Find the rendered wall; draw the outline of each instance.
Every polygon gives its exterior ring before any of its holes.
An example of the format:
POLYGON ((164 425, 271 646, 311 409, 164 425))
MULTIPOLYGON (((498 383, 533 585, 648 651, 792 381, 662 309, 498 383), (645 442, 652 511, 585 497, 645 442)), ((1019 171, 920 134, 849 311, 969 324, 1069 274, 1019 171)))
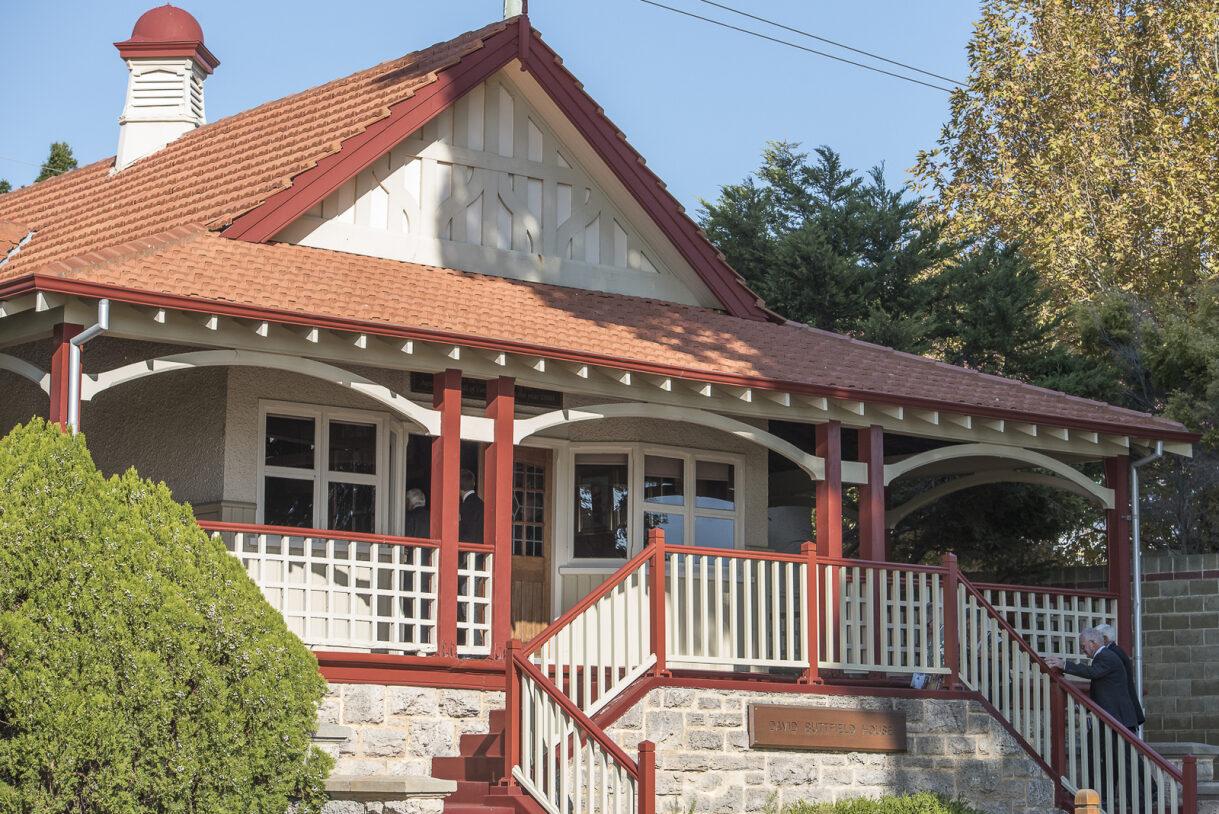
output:
MULTIPOLYGON (((224 408, 227 370, 220 368, 168 372, 116 386, 81 404, 81 426, 96 464, 106 474, 120 473, 133 465, 141 476, 168 484, 176 500, 190 502, 206 516, 207 508, 220 498, 223 480, 224 408)), ((108 371, 139 360, 191 350, 185 347, 122 340, 103 336, 90 343, 82 361, 85 372, 108 371)), ((47 416, 48 398, 36 385, 7 372, 0 374, 0 433, 6 433, 15 423, 27 421, 31 415, 47 416)), ((9 348, 3 351, 21 358, 49 371, 53 343, 47 340, 9 348)))
POLYGON ((628 754, 635 754, 639 742, 648 738, 656 743, 658 811, 695 809, 700 814, 764 811, 772 800, 780 805, 800 801, 824 801, 930 791, 962 799, 990 814, 1041 814, 1054 808, 1051 780, 1006 731, 976 702, 961 700, 912 699, 665 688, 653 690, 609 731, 628 754), (902 754, 851 753, 749 749, 746 708, 752 703, 904 711, 907 716, 909 752, 902 754))

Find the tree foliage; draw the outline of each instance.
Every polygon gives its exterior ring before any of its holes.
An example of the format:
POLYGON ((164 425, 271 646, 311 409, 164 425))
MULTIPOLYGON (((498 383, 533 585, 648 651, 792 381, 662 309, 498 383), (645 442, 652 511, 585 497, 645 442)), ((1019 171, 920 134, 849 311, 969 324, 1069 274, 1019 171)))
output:
MULTIPOLYGON (((704 202, 701 225, 738 272, 783 317, 906 351, 930 354, 959 365, 1092 397, 1114 396, 1111 376, 1062 340, 1062 321, 1048 316, 1049 290, 1018 248, 989 238, 969 243, 944 239, 940 228, 919 215, 927 203, 888 186, 879 168, 862 177, 845 167, 830 148, 818 148, 811 159, 792 143, 773 143, 764 150, 761 169, 741 183, 725 186, 715 202, 704 202)), ((950 549, 960 555, 964 567, 998 578, 1028 577, 1036 568, 1094 559, 1103 548, 1097 529, 1098 512, 1083 501, 1059 492, 1023 485, 995 484, 953 494, 913 514, 895 532, 891 543, 896 556, 912 561, 933 560, 950 549)), ((897 483, 891 498, 895 505, 929 486, 926 482, 897 483)), ((920 451, 913 439, 890 438, 890 451, 920 451)))
POLYGON ((1161 414, 1174 418, 1202 435, 1191 460, 1171 455, 1152 466, 1145 477, 1144 538, 1150 546, 1192 553, 1219 549, 1219 281, 1193 287, 1188 296, 1154 304, 1130 294, 1114 292, 1082 304, 1075 309, 1074 322, 1084 350, 1117 386, 1119 404, 1142 411, 1161 414))
POLYGON ((174 502, 165 486, 140 479, 133 470, 106 480, 94 466, 81 436, 68 436, 37 418, 0 441, 0 719, 0 812, 131 814, 142 812, 259 812, 282 814, 294 798, 306 812, 319 809, 329 758, 311 746, 310 734, 325 685, 311 653, 288 631, 280 615, 265 602, 236 559, 198 528, 189 508, 174 502))
POLYGON ((968 87, 953 93, 950 115, 935 150, 922 153, 914 172, 924 189, 935 190, 950 233, 958 237, 996 236, 1005 242, 1017 242, 1050 285, 1059 305, 1117 290, 1153 298, 1175 296, 1182 287, 1217 274, 1216 236, 1219 232, 1219 10, 1218 0, 985 0, 968 51, 971 70, 968 87))
POLYGON ((39 182, 77 168, 78 164, 69 145, 65 142, 53 142, 50 147, 48 158, 47 158, 34 182, 39 182))
POLYGON ((0 178, 0 194, 4 194, 10 192, 12 189, 11 183, 6 179, 0 178))

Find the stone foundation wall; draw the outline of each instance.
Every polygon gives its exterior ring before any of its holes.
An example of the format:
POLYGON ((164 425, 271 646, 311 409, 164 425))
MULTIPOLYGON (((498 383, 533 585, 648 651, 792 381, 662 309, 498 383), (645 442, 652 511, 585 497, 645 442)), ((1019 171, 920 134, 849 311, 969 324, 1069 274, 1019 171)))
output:
POLYGON ((666 688, 654 690, 611 728, 610 735, 632 756, 643 739, 656 742, 658 811, 688 811, 692 805, 697 814, 763 811, 771 800, 781 805, 802 800, 821 801, 929 791, 960 798, 990 814, 1042 814, 1053 809, 1053 789, 1049 778, 997 721, 976 702, 962 700, 910 699, 666 688), (747 706, 752 703, 901 711, 906 713, 909 751, 901 754, 823 752, 750 749, 748 745, 747 706))
POLYGON ((337 761, 331 775, 355 777, 377 775, 428 777, 431 773, 431 758, 439 756, 457 756, 460 734, 488 732, 490 710, 504 707, 503 692, 363 684, 332 684, 319 712, 319 724, 344 726, 351 732, 345 739, 320 745, 337 761))

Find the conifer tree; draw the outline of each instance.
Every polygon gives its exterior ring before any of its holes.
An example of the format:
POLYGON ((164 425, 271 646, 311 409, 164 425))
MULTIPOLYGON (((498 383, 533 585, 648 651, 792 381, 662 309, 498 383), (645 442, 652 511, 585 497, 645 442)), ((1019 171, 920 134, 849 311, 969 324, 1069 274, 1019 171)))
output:
POLYGON ((70 146, 65 142, 55 142, 51 145, 48 157, 43 164, 40 172, 34 182, 39 182, 77 168, 78 164, 72 153, 70 146))

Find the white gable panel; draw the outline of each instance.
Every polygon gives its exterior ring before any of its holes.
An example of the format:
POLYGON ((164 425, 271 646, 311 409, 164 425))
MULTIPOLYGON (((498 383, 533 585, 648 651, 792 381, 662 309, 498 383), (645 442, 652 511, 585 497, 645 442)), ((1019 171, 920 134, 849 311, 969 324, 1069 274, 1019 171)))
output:
POLYGON ((280 233, 276 239, 309 246, 547 283, 717 307, 718 302, 677 251, 531 79, 510 67, 472 90, 280 233))

